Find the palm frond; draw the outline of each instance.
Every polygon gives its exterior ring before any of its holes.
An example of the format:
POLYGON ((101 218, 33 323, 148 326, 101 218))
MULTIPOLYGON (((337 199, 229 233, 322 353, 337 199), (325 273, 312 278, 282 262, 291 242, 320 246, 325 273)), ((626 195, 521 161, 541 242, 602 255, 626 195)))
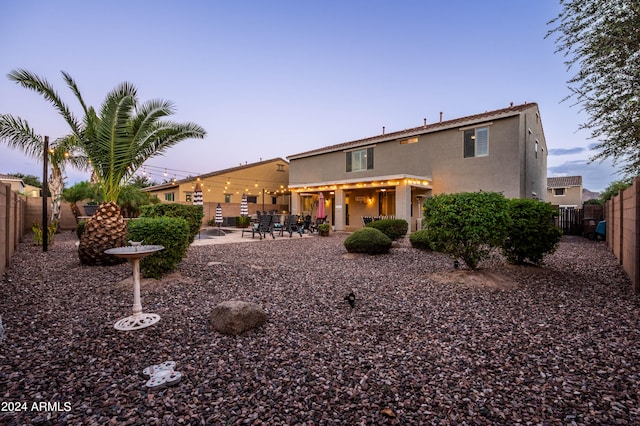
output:
POLYGON ((81 94, 75 81, 67 72, 61 71, 63 78, 67 84, 67 85, 71 90, 74 94, 81 105, 86 116, 88 109, 81 94))
POLYGON ((134 139, 139 139, 140 135, 145 134, 150 126, 152 125, 162 118, 170 115, 174 113, 175 109, 174 105, 170 101, 162 100, 153 100, 145 103, 138 107, 135 118, 133 119, 132 126, 134 139))
POLYGON ((92 165, 79 142, 78 138, 72 134, 69 135, 59 138, 54 141, 55 151, 60 153, 60 160, 70 164, 78 169, 86 171, 92 165))
POLYGON ((34 91, 40 94, 55 107, 69 125, 74 133, 80 134, 80 129, 78 121, 57 93, 46 79, 41 78, 35 74, 23 69, 17 69, 12 71, 8 74, 8 78, 14 81, 23 87, 34 91))
POLYGON ((128 172, 129 166, 137 151, 131 133, 131 118, 134 112, 137 101, 135 97, 135 88, 128 83, 123 83, 108 95, 102 105, 99 118, 96 117, 95 128, 96 132, 88 150, 90 158, 94 159, 94 166, 103 184, 105 201, 116 201, 121 186, 128 172))
POLYGON ((44 146, 44 141, 41 135, 36 134, 34 130, 29 126, 28 122, 19 117, 15 117, 7 114, 0 114, 0 142, 6 143, 10 148, 20 150, 28 156, 32 158, 42 158, 44 146))

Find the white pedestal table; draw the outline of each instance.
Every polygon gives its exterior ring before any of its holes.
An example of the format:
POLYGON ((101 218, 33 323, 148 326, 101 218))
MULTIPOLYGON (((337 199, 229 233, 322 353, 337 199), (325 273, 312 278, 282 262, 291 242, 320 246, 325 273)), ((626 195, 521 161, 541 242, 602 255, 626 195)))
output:
POLYGON ((119 247, 106 250, 105 253, 129 260, 132 264, 133 268, 134 299, 132 315, 119 320, 114 324, 114 328, 121 331, 129 331, 141 329, 157 323, 160 319, 160 315, 149 313, 143 313, 142 309, 140 293, 140 261, 142 258, 164 249, 164 246, 158 245, 130 245, 132 246, 119 247))

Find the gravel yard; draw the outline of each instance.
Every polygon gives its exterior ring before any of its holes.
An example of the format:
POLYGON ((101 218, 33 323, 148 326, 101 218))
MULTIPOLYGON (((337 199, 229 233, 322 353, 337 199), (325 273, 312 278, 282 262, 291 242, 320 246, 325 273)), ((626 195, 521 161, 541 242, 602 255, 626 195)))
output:
POLYGON ((447 256, 412 249, 407 241, 396 245, 387 256, 348 255, 342 243, 346 236, 268 239, 256 242, 191 247, 178 272, 160 281, 142 282, 142 309, 161 315, 160 323, 142 330, 126 333, 113 329, 114 322, 132 312, 131 266, 85 267, 78 260, 74 233, 59 234, 48 252, 23 242, 0 286, 0 314, 7 333, 0 349, 0 424, 228 424, 313 425, 334 424, 549 425, 640 424, 640 298, 629 289, 631 284, 604 243, 564 236, 559 249, 542 268, 508 266, 497 260, 485 266, 490 273, 475 274, 454 270, 447 256), (233 299, 256 302, 268 312, 268 323, 261 328, 239 336, 222 335, 209 329, 208 316, 217 303, 233 299), (143 368, 172 359, 185 377, 177 385, 159 390, 147 390, 143 368), (358 299, 353 310, 343 299, 352 290, 358 299))

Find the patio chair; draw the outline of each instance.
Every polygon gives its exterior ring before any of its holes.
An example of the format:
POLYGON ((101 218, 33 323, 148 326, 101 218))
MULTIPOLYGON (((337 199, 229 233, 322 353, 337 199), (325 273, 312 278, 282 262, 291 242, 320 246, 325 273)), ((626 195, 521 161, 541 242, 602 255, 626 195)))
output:
POLYGON ((249 231, 252 235, 252 239, 253 238, 259 227, 261 217, 260 217, 256 220, 251 222, 250 226, 248 228, 244 228, 242 231, 241 238, 243 237, 245 232, 249 233, 249 231))
POLYGON ((285 220, 283 225, 280 229, 280 236, 284 236, 283 235, 285 231, 289 233, 290 237, 292 237, 293 232, 297 232, 298 230, 298 216, 296 215, 289 215, 285 217, 285 220))
POLYGON ((326 218, 316 218, 316 219, 310 226, 311 233, 312 232, 318 231, 318 228, 319 226, 327 221, 326 218))
POLYGON ((305 216, 303 222, 299 225, 298 232, 301 236, 307 229, 310 233, 313 233, 313 230, 311 226, 311 217, 312 216, 309 215, 305 216))
MULTIPOLYGON (((273 239, 275 239, 274 230, 274 222, 273 224, 274 216, 272 215, 267 215, 263 214, 258 222, 258 226, 255 232, 258 232, 260 239, 266 238, 267 233, 271 235, 273 239)), ((253 239, 253 234, 252 237, 253 239)))

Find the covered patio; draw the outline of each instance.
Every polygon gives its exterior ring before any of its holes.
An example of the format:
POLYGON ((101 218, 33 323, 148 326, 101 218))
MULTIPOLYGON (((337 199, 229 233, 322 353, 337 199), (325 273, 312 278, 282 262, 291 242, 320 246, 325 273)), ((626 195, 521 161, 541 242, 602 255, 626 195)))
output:
POLYGON ((327 219, 337 231, 351 231, 363 227, 362 217, 369 216, 389 216, 409 221, 411 232, 420 229, 420 220, 422 216, 422 200, 431 195, 432 185, 431 176, 399 175, 321 182, 288 185, 291 192, 291 209, 294 214, 309 215, 315 218, 317 213, 319 193, 323 194, 327 219))

